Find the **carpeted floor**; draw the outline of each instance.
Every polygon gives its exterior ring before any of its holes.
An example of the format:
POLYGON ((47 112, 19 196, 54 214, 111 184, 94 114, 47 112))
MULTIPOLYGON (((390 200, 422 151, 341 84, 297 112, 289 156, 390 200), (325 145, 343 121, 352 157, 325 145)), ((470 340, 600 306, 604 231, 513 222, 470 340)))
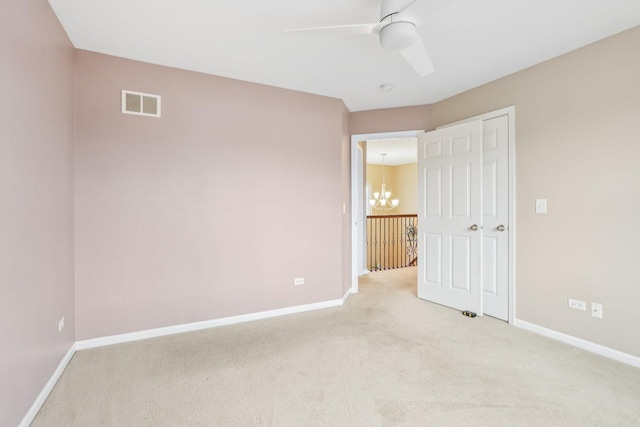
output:
POLYGON ((346 306, 77 352, 33 423, 33 427, 162 426, 602 426, 640 426, 640 370, 512 327, 489 317, 470 319, 458 312, 415 298, 415 267, 396 271, 371 273, 360 281, 360 293, 350 297, 346 306))

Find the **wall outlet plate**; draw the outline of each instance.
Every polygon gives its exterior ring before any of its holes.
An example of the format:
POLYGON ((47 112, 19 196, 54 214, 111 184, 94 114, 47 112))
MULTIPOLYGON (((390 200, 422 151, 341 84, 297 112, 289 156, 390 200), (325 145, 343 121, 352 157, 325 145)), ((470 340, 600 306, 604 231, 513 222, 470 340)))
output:
POLYGON ((535 202, 535 210, 536 214, 546 214, 547 212, 547 200, 545 199, 536 199, 535 202))
POLYGON ((59 321, 58 324, 58 330, 59 334, 63 329, 65 320, 63 316, 59 321))
POLYGON ((603 317, 603 309, 602 304, 592 302, 591 305, 591 316, 595 318, 602 319, 603 317))
POLYGON ((572 299, 568 299, 568 307, 574 309, 584 311, 586 311, 586 303, 583 301, 572 299))
POLYGON ((294 285, 303 285, 304 283, 304 278, 302 277, 300 278, 295 278, 294 281, 294 285))

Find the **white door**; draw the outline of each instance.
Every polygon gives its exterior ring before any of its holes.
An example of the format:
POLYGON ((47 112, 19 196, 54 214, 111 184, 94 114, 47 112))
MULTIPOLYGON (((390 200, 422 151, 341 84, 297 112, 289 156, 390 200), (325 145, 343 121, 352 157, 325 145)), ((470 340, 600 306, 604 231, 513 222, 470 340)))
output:
POLYGON ((482 141, 482 121, 478 120, 441 129, 418 136, 418 224, 419 230, 418 297, 460 310, 470 310, 481 316, 483 312, 482 303, 482 141))
POLYGON ((509 202, 508 198, 509 160, 508 152, 509 140, 509 124, 507 115, 483 121, 483 297, 483 310, 485 314, 508 321, 509 311, 508 261, 509 253, 509 202))

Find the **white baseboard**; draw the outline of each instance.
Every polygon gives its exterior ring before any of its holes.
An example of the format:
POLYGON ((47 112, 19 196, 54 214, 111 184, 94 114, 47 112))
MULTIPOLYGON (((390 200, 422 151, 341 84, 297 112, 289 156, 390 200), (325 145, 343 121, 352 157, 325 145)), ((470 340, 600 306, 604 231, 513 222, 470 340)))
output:
POLYGON ((352 292, 351 293, 351 289, 350 289, 346 291, 346 292, 342 298, 342 304, 340 305, 344 305, 350 296, 352 292))
MULTIPOLYGON (((45 386, 36 399, 18 427, 27 427, 31 424, 73 356, 77 350, 89 349, 113 344, 129 342, 143 339, 228 325, 320 309, 340 306, 345 304, 351 293, 349 289, 341 299, 334 300, 248 314, 155 329, 93 339, 75 342, 69 349, 45 386)), ((539 334, 632 366, 640 368, 640 357, 635 356, 604 346, 515 318, 514 326, 539 334)))
POLYGON ((45 386, 36 399, 18 427, 29 427, 76 351, 109 345, 186 332, 195 331, 210 328, 275 317, 344 305, 351 293, 349 289, 342 298, 333 300, 266 311, 211 320, 154 329, 86 340, 74 343, 64 357, 45 386))
POLYGON ((557 340, 581 349, 633 366, 640 368, 640 357, 635 356, 601 345, 579 338, 553 330, 531 323, 519 319, 515 319, 514 326, 557 340))
POLYGON ((263 319, 327 308, 340 306, 344 304, 350 293, 349 290, 342 298, 333 300, 266 311, 210 320, 165 327, 91 339, 76 342, 76 350, 81 350, 128 342, 163 336, 186 332, 190 332, 205 329, 263 319))
POLYGON ((31 424, 49 395, 71 359, 75 353, 76 349, 75 344, 72 345, 61 361, 49 380, 44 387, 21 422, 18 427, 27 427, 31 424))

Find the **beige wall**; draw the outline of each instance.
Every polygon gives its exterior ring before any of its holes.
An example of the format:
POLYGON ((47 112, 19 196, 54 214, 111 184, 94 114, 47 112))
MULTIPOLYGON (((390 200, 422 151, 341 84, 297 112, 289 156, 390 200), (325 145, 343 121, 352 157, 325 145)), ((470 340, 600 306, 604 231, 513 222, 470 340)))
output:
POLYGON ((158 66, 78 50, 76 88, 77 99, 76 280, 77 340, 280 308, 341 298, 350 281, 349 162, 348 113, 340 100, 158 66), (120 114, 120 89, 162 95, 162 119, 120 114), (293 286, 294 277, 306 277, 304 286, 293 286), (342 214, 342 203, 347 203, 347 212, 342 214))
POLYGON ((417 214, 417 163, 411 163, 397 166, 394 167, 396 185, 396 195, 400 201, 398 208, 394 210, 394 213, 399 214, 417 214))
POLYGON ((517 318, 635 355, 640 357, 640 276, 638 269, 640 248, 640 141, 640 26, 620 34, 434 105, 433 122, 437 126, 511 105, 516 108, 517 274, 517 318), (589 312, 567 309, 567 298, 603 303, 604 320, 591 318, 589 312), (548 198, 548 215, 534 214, 535 198, 548 198))
POLYGON ((433 128, 431 117, 433 108, 429 105, 415 106, 373 110, 350 113, 349 118, 349 128, 352 135, 398 131, 423 130, 429 130, 433 128))
POLYGON ((3 0, 0 5, 0 198, 2 205, 0 220, 0 337, 0 426, 16 426, 23 418, 74 341, 73 234, 73 49, 47 2, 31 0, 3 0), (57 323, 64 315, 65 329, 58 334, 57 323))
MULTIPOLYGON (((417 167, 415 162, 410 164, 395 166, 389 166, 385 165, 384 169, 385 175, 385 184, 387 191, 391 191, 391 198, 400 200, 398 207, 392 210, 385 211, 373 208, 372 215, 397 214, 417 214, 417 167)), ((366 171, 366 179, 372 186, 372 192, 380 192, 382 181, 382 165, 367 164, 366 171)))

